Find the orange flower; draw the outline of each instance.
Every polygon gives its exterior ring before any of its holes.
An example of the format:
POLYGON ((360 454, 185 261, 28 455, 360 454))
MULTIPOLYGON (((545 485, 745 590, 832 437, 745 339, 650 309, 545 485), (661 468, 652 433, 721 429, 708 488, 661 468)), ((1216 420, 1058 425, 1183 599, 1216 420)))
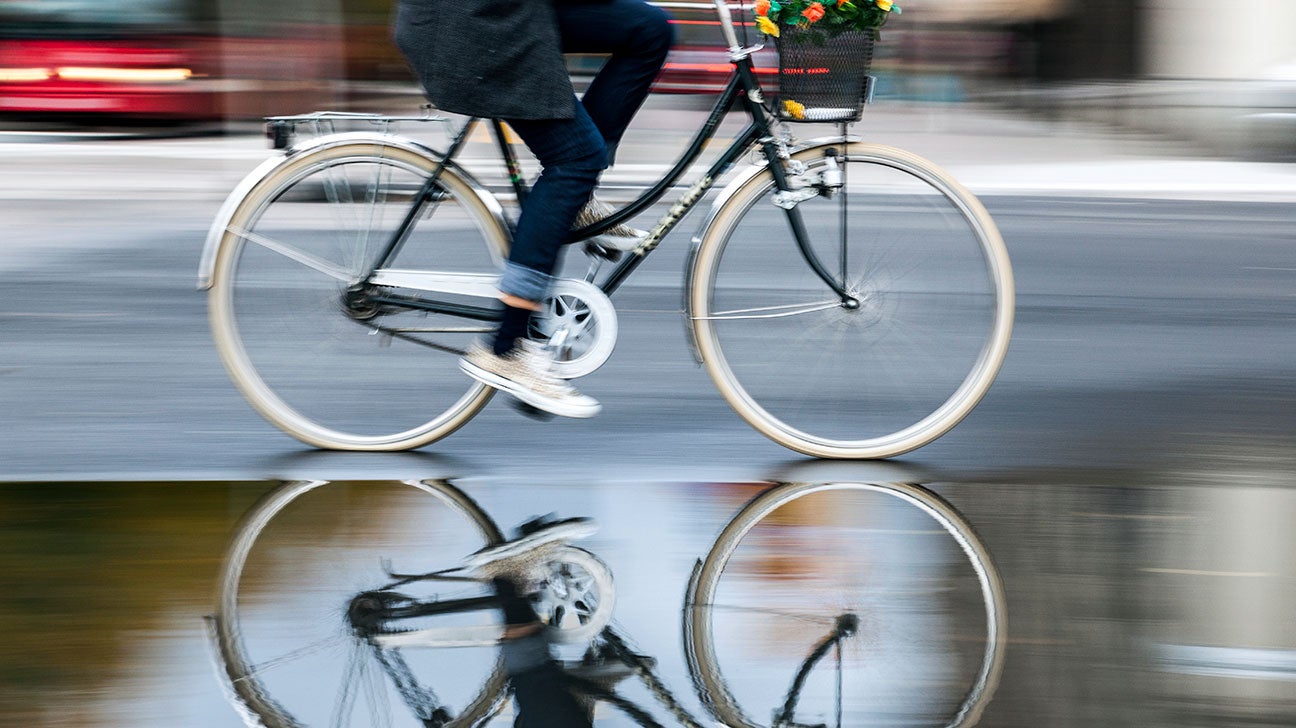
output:
POLYGON ((756 0, 754 7, 754 11, 757 16, 767 16, 771 6, 770 0, 756 0))
POLYGON ((825 12, 823 5, 818 2, 814 2, 801 13, 810 23, 816 22, 824 16, 825 12))

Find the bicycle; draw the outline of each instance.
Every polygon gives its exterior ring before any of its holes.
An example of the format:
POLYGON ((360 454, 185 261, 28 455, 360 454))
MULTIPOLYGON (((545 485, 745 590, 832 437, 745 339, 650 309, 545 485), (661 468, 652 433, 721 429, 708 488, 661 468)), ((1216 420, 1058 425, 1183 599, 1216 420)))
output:
MULTIPOLYGON (((908 483, 783 483, 760 493, 742 507, 691 571, 682 610, 684 654, 688 673, 705 711, 729 728, 785 728, 889 724, 974 726, 996 690, 1005 657, 1007 622, 1004 588, 992 558, 977 534, 955 508, 930 490, 908 483)), ((471 498, 447 481, 380 481, 343 483, 287 482, 260 499, 236 528, 220 572, 211 635, 227 695, 251 726, 405 726, 456 728, 484 725, 505 710, 506 680, 497 651, 502 628, 488 577, 463 572, 464 555, 499 541, 499 528, 471 498)), ((535 558, 536 610, 571 657, 565 661, 578 692, 619 709, 645 728, 661 728, 659 719, 612 687, 621 680, 636 676, 670 716, 686 728, 709 726, 695 717, 657 674, 656 661, 635 651, 611 622, 615 590, 611 571, 599 556, 557 541, 535 558)))
MULTIPOLYGON (((791 136, 789 115, 767 101, 750 57, 760 46, 742 46, 724 0, 715 0, 734 72, 707 118, 671 169, 633 201, 599 223, 572 232, 572 241, 585 240, 650 209, 683 177, 735 104, 748 115, 747 126, 663 215, 636 250, 611 265, 593 248, 585 278, 560 278, 530 334, 554 351, 560 377, 576 378, 597 370, 613 352, 618 328, 611 296, 723 175, 750 152, 753 162, 720 192, 692 245, 686 272, 685 321, 694 354, 732 409, 759 433, 794 451, 825 458, 887 458, 926 445, 950 430, 977 405, 997 375, 1011 336, 1015 292, 1008 255, 994 222, 979 201, 941 168, 913 154, 846 135, 871 92, 867 82, 839 105, 803 110, 802 119, 837 122, 838 134, 799 143, 791 136)), ((235 385, 258 412, 281 430, 314 447, 350 450, 405 450, 429 445, 459 429, 484 407, 495 390, 463 377, 456 365, 470 338, 489 332, 498 316, 494 283, 506 254, 512 222, 503 203, 456 160, 481 124, 488 124, 517 201, 527 196, 521 166, 501 123, 468 118, 441 150, 395 134, 396 123, 448 118, 319 113, 269 118, 268 130, 285 153, 253 170, 230 195, 209 232, 198 281, 209 294, 209 318, 217 350, 235 385), (347 122, 375 125, 380 131, 334 131, 347 122), (323 134, 302 142, 298 132, 323 134)))

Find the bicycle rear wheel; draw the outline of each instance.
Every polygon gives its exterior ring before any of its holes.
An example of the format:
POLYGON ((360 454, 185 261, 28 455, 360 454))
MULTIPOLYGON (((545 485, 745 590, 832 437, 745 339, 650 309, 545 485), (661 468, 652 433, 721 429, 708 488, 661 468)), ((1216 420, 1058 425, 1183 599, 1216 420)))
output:
MULTIPOLYGON (((417 574, 455 566, 464 556, 501 538, 496 525, 468 497, 444 482, 377 482, 291 482, 269 493, 243 518, 228 548, 219 579, 214 634, 227 686, 240 709, 252 712, 265 728, 370 728, 374 726, 424 728, 423 718, 441 708, 449 718, 448 728, 465 728, 484 716, 501 699, 505 678, 495 642, 453 649, 380 646, 354 632, 348 616, 362 594, 373 593, 394 581, 388 573, 417 574)), ((481 585, 415 581, 380 591, 382 595, 442 599, 483 594, 481 585)), ((494 609, 434 617, 436 626, 488 628, 498 622, 494 609)), ((420 620, 401 620, 396 629, 424 627, 420 620)))
POLYGON ((792 213, 803 219, 813 251, 828 275, 850 294, 845 302, 814 272, 796 245, 787 211, 775 205, 776 186, 766 171, 732 192, 715 216, 697 249, 690 272, 689 309, 698 351, 716 385, 734 410, 761 433, 788 448, 819 457, 886 458, 920 447, 943 435, 971 411, 993 382, 1008 347, 1015 299, 1010 263, 996 226, 978 201, 944 172, 912 154, 879 145, 846 142, 812 147, 794 155, 812 179, 836 165, 842 172, 842 186, 798 203, 792 213))
MULTIPOLYGON (((423 446, 453 432, 484 406, 494 391, 460 373, 456 362, 471 338, 491 329, 490 323, 373 302, 371 295, 395 290, 359 286, 410 209, 414 194, 437 166, 437 159, 408 145, 371 140, 342 139, 293 154, 254 185, 230 216, 217 251, 209 299, 209 317, 217 349, 234 383, 258 412, 287 433, 313 446, 354 450, 401 450, 423 446)), ((468 182, 451 168, 443 171, 431 201, 390 267, 497 275, 507 249, 508 233, 468 182)))
POLYGON ((893 483, 802 483, 779 486, 756 497, 729 523, 693 577, 687 602, 685 644, 690 670, 704 703, 721 723, 736 728, 804 726, 937 725, 952 728, 975 725, 996 687, 1003 665, 1006 634, 1005 594, 993 560, 969 524, 945 500, 918 486, 893 483), (815 663, 807 660, 839 623, 855 627, 815 663))

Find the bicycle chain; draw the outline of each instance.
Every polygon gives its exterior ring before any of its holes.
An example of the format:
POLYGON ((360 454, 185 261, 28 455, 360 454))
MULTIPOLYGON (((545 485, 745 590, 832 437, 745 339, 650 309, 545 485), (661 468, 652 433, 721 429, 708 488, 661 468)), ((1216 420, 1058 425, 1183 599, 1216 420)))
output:
POLYGON ((377 659, 394 684, 406 704, 424 724, 430 728, 435 728, 449 722, 452 716, 442 707, 433 690, 419 684, 410 667, 397 650, 385 650, 375 644, 370 643, 377 659))
MULTIPOLYGON (((600 635, 604 642, 612 651, 612 655, 632 670, 653 696, 678 722, 687 728, 710 728, 699 721, 683 706, 655 672, 649 660, 631 650, 624 639, 608 626, 600 635)), ((658 724, 635 706, 622 699, 613 692, 583 679, 575 678, 576 687, 583 692, 596 692, 605 699, 615 703, 647 728, 658 728, 658 724)))

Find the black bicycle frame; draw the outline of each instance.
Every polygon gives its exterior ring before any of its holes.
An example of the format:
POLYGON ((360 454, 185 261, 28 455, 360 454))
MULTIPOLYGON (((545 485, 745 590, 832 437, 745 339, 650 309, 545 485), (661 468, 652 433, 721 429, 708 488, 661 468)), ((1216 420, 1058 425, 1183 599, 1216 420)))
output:
MULTIPOLYGON (((745 55, 733 60, 735 70, 704 123, 674 165, 661 179, 632 202, 598 222, 573 230, 568 242, 579 241, 601 233, 636 216, 660 200, 698 158, 735 102, 740 104, 749 117, 749 123, 699 180, 693 184, 649 233, 644 242, 630 255, 622 259, 598 287, 610 296, 726 171, 753 145, 759 144, 778 190, 790 190, 786 170, 777 161, 783 153, 779 143, 773 136, 750 55, 745 55)), ((436 200, 440 174, 461 148, 480 119, 471 117, 453 139, 437 167, 421 187, 408 213, 372 267, 370 273, 390 265, 407 239, 416 221, 427 206, 436 200)), ((408 296, 374 295, 366 298, 372 302, 448 314, 481 321, 496 321, 500 315, 498 308, 455 304, 408 296)), ((844 290, 844 282, 834 278, 811 248, 800 210, 794 207, 785 211, 795 239, 802 255, 814 272, 849 306, 855 300, 844 290)), ((525 200, 528 191, 515 152, 507 141, 500 120, 491 120, 492 133, 504 159, 509 179, 520 203, 525 200)), ((357 287, 364 290, 368 279, 357 287)))

